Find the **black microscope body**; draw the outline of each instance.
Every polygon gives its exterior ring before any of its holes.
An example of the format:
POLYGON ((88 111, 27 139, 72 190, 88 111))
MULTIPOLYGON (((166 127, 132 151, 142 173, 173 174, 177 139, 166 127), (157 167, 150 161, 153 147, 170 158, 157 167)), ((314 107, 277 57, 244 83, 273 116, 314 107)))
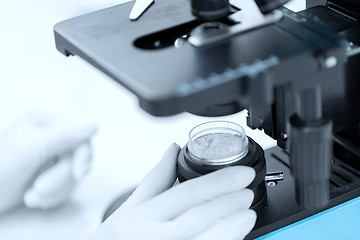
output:
MULTIPOLYGON (((177 0, 158 0, 138 21, 131 21, 127 18, 133 4, 127 3, 58 23, 54 29, 57 49, 65 55, 78 55, 128 89, 138 97, 141 108, 154 116, 168 116, 183 112, 206 116, 221 116, 235 113, 244 109, 248 110, 247 125, 254 129, 263 129, 265 133, 277 141, 278 146, 265 151, 267 171, 283 171, 285 179, 274 186, 266 186, 267 196, 265 207, 259 211, 257 224, 247 238, 258 237, 354 198, 360 196, 360 65, 360 0, 307 0, 307 10, 296 13, 276 5, 266 5, 272 1, 255 1, 265 17, 271 14, 282 14, 262 25, 241 29, 241 24, 247 23, 240 14, 236 19, 229 16, 247 10, 238 8, 237 1, 218 1, 226 4, 226 10, 217 16, 197 12, 193 8, 202 8, 193 1, 177 0)), ((282 4, 286 1, 277 1, 282 4)))

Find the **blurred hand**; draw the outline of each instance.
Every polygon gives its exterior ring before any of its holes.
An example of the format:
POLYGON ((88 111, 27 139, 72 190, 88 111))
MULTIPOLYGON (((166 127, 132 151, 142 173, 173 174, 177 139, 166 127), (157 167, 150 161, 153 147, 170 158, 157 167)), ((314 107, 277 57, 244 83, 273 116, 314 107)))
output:
POLYGON ((255 176, 255 172, 252 168, 239 166, 223 169, 195 179, 190 180, 172 187, 176 179, 176 158, 180 149, 175 143, 168 150, 160 162, 144 179, 129 199, 111 216, 106 220, 90 238, 91 240, 110 239, 139 240, 148 239, 159 240, 180 240, 185 239, 200 240, 217 239, 228 240, 243 239, 255 225, 256 213, 249 208, 253 200, 253 191, 244 188, 250 184, 255 176))
POLYGON ((95 125, 87 125, 72 123, 58 122, 50 116, 43 114, 34 114, 21 117, 15 121, 0 134, 0 213, 6 212, 25 203, 26 207, 35 208, 46 209, 58 206, 66 202, 69 198, 77 182, 89 171, 91 162, 91 148, 89 142, 96 129, 95 125))

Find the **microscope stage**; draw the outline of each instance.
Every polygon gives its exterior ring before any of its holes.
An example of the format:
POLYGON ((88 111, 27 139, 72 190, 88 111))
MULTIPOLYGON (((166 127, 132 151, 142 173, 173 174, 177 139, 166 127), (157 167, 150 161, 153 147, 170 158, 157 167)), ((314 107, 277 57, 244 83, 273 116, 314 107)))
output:
MULTIPOLYGON (((239 34, 211 45, 200 47, 192 46, 187 39, 192 30, 203 23, 191 15, 189 1, 177 0, 158 0, 137 21, 130 21, 128 17, 133 4, 130 2, 65 21, 57 24, 54 29, 57 49, 65 55, 78 55, 128 89, 137 96, 141 107, 152 115, 163 116, 172 115, 186 111, 191 112, 213 105, 236 101, 246 106, 249 80, 265 73, 271 75, 275 86, 300 79, 304 85, 308 76, 318 71, 318 60, 314 55, 315 50, 332 51, 342 44, 337 35, 318 27, 289 10, 283 9, 284 17, 280 22, 239 34)), ((236 24, 227 19, 221 21, 224 26, 231 26, 236 24)), ((338 56, 338 62, 344 61, 343 56, 338 56)), ((341 55, 333 52, 332 55, 341 55)))

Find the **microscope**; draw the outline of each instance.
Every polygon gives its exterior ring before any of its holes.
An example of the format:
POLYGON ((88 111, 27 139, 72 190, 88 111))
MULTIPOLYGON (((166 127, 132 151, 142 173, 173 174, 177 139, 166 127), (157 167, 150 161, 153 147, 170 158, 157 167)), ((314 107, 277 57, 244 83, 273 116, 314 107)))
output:
MULTIPOLYGON (((154 116, 169 116, 184 112, 211 117, 233 114, 246 109, 248 113, 247 124, 251 129, 259 129, 277 141, 277 146, 266 150, 257 150, 263 162, 257 173, 263 180, 266 172, 283 172, 284 179, 257 182, 256 190, 260 193, 261 206, 255 206, 259 218, 255 227, 246 239, 257 238, 315 215, 357 201, 360 194, 360 111, 357 106, 360 100, 360 2, 356 0, 307 0, 305 11, 295 13, 281 6, 288 0, 157 0, 137 21, 130 21, 128 15, 133 4, 129 2, 58 23, 54 28, 56 48, 66 56, 77 55, 109 76, 137 96, 141 108, 154 116)), ((258 145, 254 142, 254 148, 258 149, 258 145)), ((182 167, 179 159, 179 172, 182 167)))

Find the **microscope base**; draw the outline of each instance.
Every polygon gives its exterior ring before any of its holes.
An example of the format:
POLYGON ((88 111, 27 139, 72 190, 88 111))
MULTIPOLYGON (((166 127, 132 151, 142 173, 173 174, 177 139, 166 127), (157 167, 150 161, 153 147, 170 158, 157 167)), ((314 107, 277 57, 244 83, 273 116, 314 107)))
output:
MULTIPOLYGON (((332 164, 332 171, 330 181, 330 195, 331 199, 328 205, 322 209, 301 209, 296 202, 295 195, 294 178, 291 176, 289 166, 289 155, 276 146, 265 151, 268 172, 277 171, 284 171, 284 180, 278 183, 274 186, 267 185, 267 202, 263 211, 259 213, 257 223, 253 231, 248 235, 246 239, 252 239, 269 233, 279 229, 281 230, 275 232, 281 232, 283 227, 287 229, 292 228, 289 225, 299 221, 302 223, 312 220, 318 215, 322 216, 336 210, 342 209, 345 206, 340 204, 360 196, 360 170, 355 168, 351 163, 345 162, 341 159, 334 157, 332 164), (304 219, 311 216, 313 216, 309 219, 304 219)), ((356 199, 349 202, 358 204, 352 204, 360 215, 360 199, 356 199)), ((341 143, 334 142, 336 153, 341 153, 341 143)), ((313 233, 306 232, 310 236, 314 236, 313 233)), ((346 220, 346 224, 351 224, 351 221, 346 220)), ((336 232, 341 230, 336 227, 336 232)), ((332 229, 324 229, 324 231, 328 231, 332 229)), ((326 232, 320 233, 316 234, 326 234, 326 232)), ((318 227, 316 231, 321 231, 318 227)), ((338 225, 338 219, 335 224, 338 225)), ((268 239, 264 237, 260 239, 268 239)), ((296 223, 297 227, 300 224, 296 223)), ((271 235, 276 233, 271 233, 271 235)), ((299 236, 293 235, 290 236, 299 236)))
MULTIPOLYGON (((257 223, 254 229, 245 239, 252 239, 260 237, 259 239, 269 239, 281 237, 285 239, 296 236, 304 235, 313 237, 317 234, 323 236, 330 233, 333 239, 338 239, 335 234, 350 234, 353 236, 354 232, 349 233, 348 229, 350 224, 357 224, 360 219, 360 198, 356 198, 360 195, 360 169, 355 167, 348 162, 343 161, 335 156, 332 165, 332 172, 330 182, 330 191, 331 199, 329 205, 322 209, 308 209, 304 210, 299 207, 296 202, 295 195, 294 180, 290 173, 289 164, 289 157, 287 153, 283 151, 278 147, 273 147, 265 151, 268 172, 277 171, 283 171, 284 175, 284 180, 267 186, 267 202, 262 212, 258 212, 258 218, 257 223), (336 221, 336 228, 328 228, 329 224, 321 225, 320 223, 331 221, 332 225, 336 221), (341 232, 341 224, 346 224, 347 228, 344 228, 341 232), (344 218, 344 222, 340 220, 344 218)), ((132 194, 133 188, 128 191, 120 195, 109 207, 104 215, 104 221, 132 194)), ((341 143, 335 141, 335 149, 337 153, 342 152, 341 143)), ((351 230, 359 229, 357 236, 360 235, 360 229, 355 227, 351 230)), ((331 239, 329 236, 322 239, 331 239)))

